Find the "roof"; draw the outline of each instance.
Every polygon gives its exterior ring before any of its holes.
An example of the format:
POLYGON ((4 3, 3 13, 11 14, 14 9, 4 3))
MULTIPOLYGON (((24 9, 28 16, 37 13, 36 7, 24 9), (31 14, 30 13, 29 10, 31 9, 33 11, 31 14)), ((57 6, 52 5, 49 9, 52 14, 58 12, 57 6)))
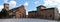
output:
MULTIPOLYGON (((47 8, 40 11, 47 10, 56 9, 54 8, 47 8)), ((36 12, 38 11, 29 11, 29 13, 36 12)))
POLYGON ((19 7, 15 8, 14 8, 8 11, 13 11, 18 9, 19 7))
POLYGON ((24 7, 24 5, 22 5, 16 8, 14 8, 8 11, 13 11, 18 9, 22 7, 24 7))
POLYGON ((54 9, 56 8, 47 8, 45 9, 42 10, 49 10, 54 9))
POLYGON ((42 7, 47 8, 45 6, 41 5, 36 8, 42 7))
POLYGON ((29 11, 29 13, 36 12, 38 11, 29 11))

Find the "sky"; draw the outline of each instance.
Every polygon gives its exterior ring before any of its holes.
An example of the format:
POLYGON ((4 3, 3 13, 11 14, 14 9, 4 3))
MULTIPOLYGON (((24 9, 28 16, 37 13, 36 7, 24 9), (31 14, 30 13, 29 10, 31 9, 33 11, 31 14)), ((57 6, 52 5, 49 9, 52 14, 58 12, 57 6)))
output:
POLYGON ((2 8, 4 8, 3 4, 5 3, 9 3, 9 9, 12 9, 22 5, 24 5, 26 10, 26 14, 28 15, 28 11, 34 11, 38 8, 35 8, 40 5, 43 5, 47 7, 48 8, 54 7, 58 8, 60 14, 60 0, 0 0, 0 10, 1 12, 2 8))

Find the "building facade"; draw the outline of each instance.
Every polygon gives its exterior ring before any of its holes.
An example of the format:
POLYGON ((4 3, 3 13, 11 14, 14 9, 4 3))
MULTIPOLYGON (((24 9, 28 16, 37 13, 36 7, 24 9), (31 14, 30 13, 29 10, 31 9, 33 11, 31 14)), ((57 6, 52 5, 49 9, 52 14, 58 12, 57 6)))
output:
POLYGON ((21 6, 10 10, 10 15, 12 15, 16 18, 25 18, 26 16, 26 11, 23 5, 21 5, 21 6))
POLYGON ((36 12, 34 11, 29 11, 28 14, 29 19, 30 18, 34 18, 32 17, 36 18, 47 19, 53 19, 51 20, 55 19, 59 19, 59 14, 57 8, 46 8, 45 6, 41 5, 39 7, 38 5, 36 12))
POLYGON ((35 16, 37 11, 31 11, 29 12, 28 13, 28 18, 36 18, 38 16, 35 16))
POLYGON ((24 7, 24 5, 22 5, 16 8, 9 10, 9 4, 8 3, 4 3, 4 9, 8 11, 9 15, 9 18, 25 18, 26 16, 26 11, 24 7))

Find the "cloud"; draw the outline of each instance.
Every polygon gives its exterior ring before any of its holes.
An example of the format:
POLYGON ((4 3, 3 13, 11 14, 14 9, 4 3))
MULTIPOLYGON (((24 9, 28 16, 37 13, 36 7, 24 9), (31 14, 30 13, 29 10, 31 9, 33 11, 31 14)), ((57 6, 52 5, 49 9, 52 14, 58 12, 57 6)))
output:
POLYGON ((28 2, 26 2, 25 1, 24 6, 28 6, 28 2))
POLYGON ((16 6, 16 2, 13 0, 9 2, 9 7, 14 8, 16 6))
POLYGON ((41 5, 40 2, 41 1, 36 1, 33 3, 37 6, 41 5))
POLYGON ((35 1, 34 4, 39 4, 39 1, 35 1))
POLYGON ((58 3, 56 1, 52 0, 45 0, 44 2, 45 4, 43 5, 57 5, 58 3))
POLYGON ((47 6, 45 5, 50 6, 48 5, 54 6, 58 8, 60 14, 60 0, 44 0, 44 5, 47 6))
MULTIPOLYGON (((10 8, 14 8, 16 6, 16 2, 13 0, 9 2, 9 6, 10 8)), ((0 5, 0 11, 5 7, 2 5, 0 5)), ((8 3, 8 0, 4 0, 4 3, 8 3)))
POLYGON ((8 0, 4 0, 4 3, 8 3, 8 0))
MULTIPOLYGON (((0 11, 5 7, 2 5, 0 5, 0 11)), ((8 0, 4 0, 4 3, 8 3, 8 0)))
POLYGON ((2 5, 0 5, 0 11, 5 7, 2 5))

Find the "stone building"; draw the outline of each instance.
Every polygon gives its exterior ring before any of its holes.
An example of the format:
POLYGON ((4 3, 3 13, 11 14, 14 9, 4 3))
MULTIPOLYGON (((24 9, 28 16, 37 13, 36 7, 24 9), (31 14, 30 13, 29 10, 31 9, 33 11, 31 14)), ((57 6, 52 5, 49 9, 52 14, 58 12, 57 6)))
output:
POLYGON ((59 19, 59 14, 57 8, 46 8, 45 6, 41 5, 39 6, 38 6, 36 11, 29 11, 28 13, 28 17, 31 18, 36 18, 47 19, 55 19, 55 20, 59 19))
POLYGON ((22 5, 16 8, 9 10, 9 4, 8 3, 4 3, 4 9, 6 9, 9 13, 9 17, 12 18, 25 18, 26 16, 26 11, 24 7, 24 5, 22 5))

